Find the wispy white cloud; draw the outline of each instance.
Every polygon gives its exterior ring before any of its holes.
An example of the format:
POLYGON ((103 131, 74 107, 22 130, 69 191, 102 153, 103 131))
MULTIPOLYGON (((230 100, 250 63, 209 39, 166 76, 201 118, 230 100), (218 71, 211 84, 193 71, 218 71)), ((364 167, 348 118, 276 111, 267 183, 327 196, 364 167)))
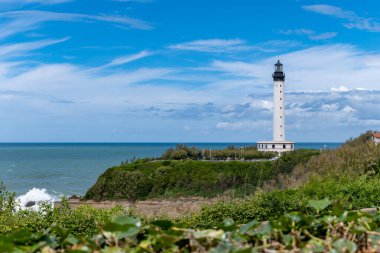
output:
POLYGON ((325 40, 330 39, 336 37, 338 33, 334 32, 325 32, 327 33, 323 33, 312 35, 309 37, 311 40, 325 40))
POLYGON ((354 12, 345 10, 339 7, 334 6, 330 5, 307 5, 302 7, 306 10, 311 11, 325 15, 327 15, 334 16, 338 18, 349 19, 353 19, 357 18, 357 16, 354 12))
POLYGON ((298 41, 292 40, 268 40, 270 41, 261 42, 256 44, 255 47, 256 48, 260 51, 267 52, 279 52, 284 50, 288 50, 296 48, 302 45, 302 43, 298 41))
POLYGON ((6 45, 0 45, 0 56, 5 57, 12 57, 19 56, 24 53, 43 48, 47 46, 53 45, 55 44, 64 42, 70 39, 71 38, 68 37, 64 38, 55 40, 51 39, 35 41, 32 42, 18 43, 6 45))
POLYGON ((227 122, 223 121, 216 124, 216 128, 218 129, 230 131, 238 131, 242 130, 249 131, 270 128, 272 123, 270 120, 246 120, 242 121, 232 122, 227 122))
POLYGON ((294 47, 298 46, 300 43, 296 41, 286 40, 272 40, 258 43, 254 45, 248 44, 245 40, 239 39, 210 39, 206 40, 198 40, 171 45, 168 48, 176 50, 193 51, 212 53, 234 53, 241 52, 250 51, 275 52, 294 47))
POLYGON ((374 32, 380 32, 380 23, 372 18, 361 17, 352 11, 342 9, 342 8, 330 5, 308 5, 303 7, 303 9, 324 15, 330 16, 345 20, 347 21, 344 26, 351 29, 354 28, 361 30, 364 30, 374 32))
POLYGON ((9 10, 26 6, 38 5, 39 6, 45 5, 50 5, 61 4, 76 1, 74 0, 1 0, 0 2, 0 6, 3 11, 5 10, 9 10))
POLYGON ((291 52, 255 62, 214 61, 212 64, 213 70, 241 78, 254 78, 253 83, 257 85, 270 85, 270 81, 267 77, 271 74, 273 62, 280 58, 284 62, 287 79, 289 83, 288 88, 292 90, 328 90, 332 87, 346 86, 350 89, 360 87, 370 89, 376 89, 378 86, 378 79, 377 75, 379 68, 380 54, 370 52, 362 51, 350 45, 336 44, 331 45, 314 47, 302 50, 291 52))
POLYGON ((99 67, 97 70, 111 67, 123 65, 140 59, 147 57, 152 55, 153 53, 147 50, 145 50, 136 54, 119 57, 113 60, 109 63, 99 67))
POLYGON ((191 51, 208 52, 232 52, 247 51, 253 48, 247 45, 246 41, 239 39, 209 39, 207 40, 197 40, 178 44, 169 46, 170 49, 183 50, 191 51))
POLYGON ((33 4, 35 3, 48 5, 51 4, 58 4, 62 3, 76 1, 74 0, 2 0, 0 3, 0 5, 18 5, 33 4))
POLYGON ((336 92, 347 92, 351 90, 344 86, 340 86, 337 88, 333 87, 332 86, 331 91, 336 92))
POLYGON ((31 10, 27 10, 25 11, 16 11, 4 12, 0 13, 0 19, 7 20, 3 23, 2 28, 0 32, 0 38, 4 38, 9 36, 23 32, 29 31, 38 28, 41 23, 52 21, 76 22, 87 21, 96 21, 110 23, 119 25, 128 26, 135 29, 147 30, 152 29, 151 25, 144 21, 126 16, 106 15, 92 15, 72 13, 62 13, 45 11, 31 10))
POLYGON ((280 30, 279 32, 280 34, 289 35, 303 35, 307 36, 310 40, 325 40, 333 38, 337 36, 337 33, 335 32, 317 33, 316 31, 308 29, 289 29, 285 30, 280 30))

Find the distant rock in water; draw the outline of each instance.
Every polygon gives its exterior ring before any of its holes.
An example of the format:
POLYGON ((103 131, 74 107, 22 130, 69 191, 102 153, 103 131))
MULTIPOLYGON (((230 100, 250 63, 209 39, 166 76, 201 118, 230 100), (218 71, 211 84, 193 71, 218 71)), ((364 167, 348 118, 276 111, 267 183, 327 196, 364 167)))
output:
POLYGON ((31 207, 37 204, 36 203, 35 201, 30 201, 26 203, 25 207, 31 207))

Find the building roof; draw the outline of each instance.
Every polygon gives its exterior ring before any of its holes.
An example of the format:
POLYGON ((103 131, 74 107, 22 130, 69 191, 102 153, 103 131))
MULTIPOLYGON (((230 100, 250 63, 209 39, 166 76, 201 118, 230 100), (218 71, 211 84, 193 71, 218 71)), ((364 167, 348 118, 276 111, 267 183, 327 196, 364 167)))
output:
POLYGON ((257 144, 294 144, 294 142, 290 141, 258 141, 257 144))
POLYGON ((380 138, 380 132, 374 132, 373 135, 374 138, 380 138))

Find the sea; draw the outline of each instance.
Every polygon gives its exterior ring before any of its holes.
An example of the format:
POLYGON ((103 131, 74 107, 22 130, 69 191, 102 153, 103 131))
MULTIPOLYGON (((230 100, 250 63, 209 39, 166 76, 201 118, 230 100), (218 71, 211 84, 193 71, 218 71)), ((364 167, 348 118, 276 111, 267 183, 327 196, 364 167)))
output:
MULTIPOLYGON (((49 195, 54 199, 58 199, 63 196, 70 196, 74 195, 81 196, 94 184, 99 176, 107 169, 113 166, 119 165, 123 161, 136 158, 153 157, 159 157, 167 149, 171 147, 175 147, 176 143, 2 143, 0 146, 0 179, 5 185, 8 191, 16 193, 16 196, 23 197, 35 194, 49 195)), ((193 146, 205 149, 223 149, 230 145, 238 147, 243 147, 255 145, 254 143, 183 143, 189 146, 193 146)), ((334 149, 341 145, 341 143, 296 143, 296 148, 321 149, 334 149)))

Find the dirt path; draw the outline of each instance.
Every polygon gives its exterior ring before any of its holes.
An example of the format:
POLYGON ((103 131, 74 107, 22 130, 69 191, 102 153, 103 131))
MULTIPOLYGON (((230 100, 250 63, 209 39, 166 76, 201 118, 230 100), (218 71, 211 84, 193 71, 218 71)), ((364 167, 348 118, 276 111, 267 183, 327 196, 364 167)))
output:
MULTIPOLYGON (((121 205, 127 210, 132 210, 136 214, 148 217, 165 217, 176 218, 192 213, 199 211, 203 205, 214 203, 218 200, 216 199, 194 198, 178 198, 180 199, 157 200, 149 200, 133 202, 125 201, 102 201, 98 202, 89 200, 90 201, 82 201, 75 199, 70 199, 69 202, 70 207, 74 209, 81 205, 88 205, 97 208, 111 208, 117 205, 121 205)), ((56 202, 55 204, 56 208, 60 206, 60 202, 56 202)))

